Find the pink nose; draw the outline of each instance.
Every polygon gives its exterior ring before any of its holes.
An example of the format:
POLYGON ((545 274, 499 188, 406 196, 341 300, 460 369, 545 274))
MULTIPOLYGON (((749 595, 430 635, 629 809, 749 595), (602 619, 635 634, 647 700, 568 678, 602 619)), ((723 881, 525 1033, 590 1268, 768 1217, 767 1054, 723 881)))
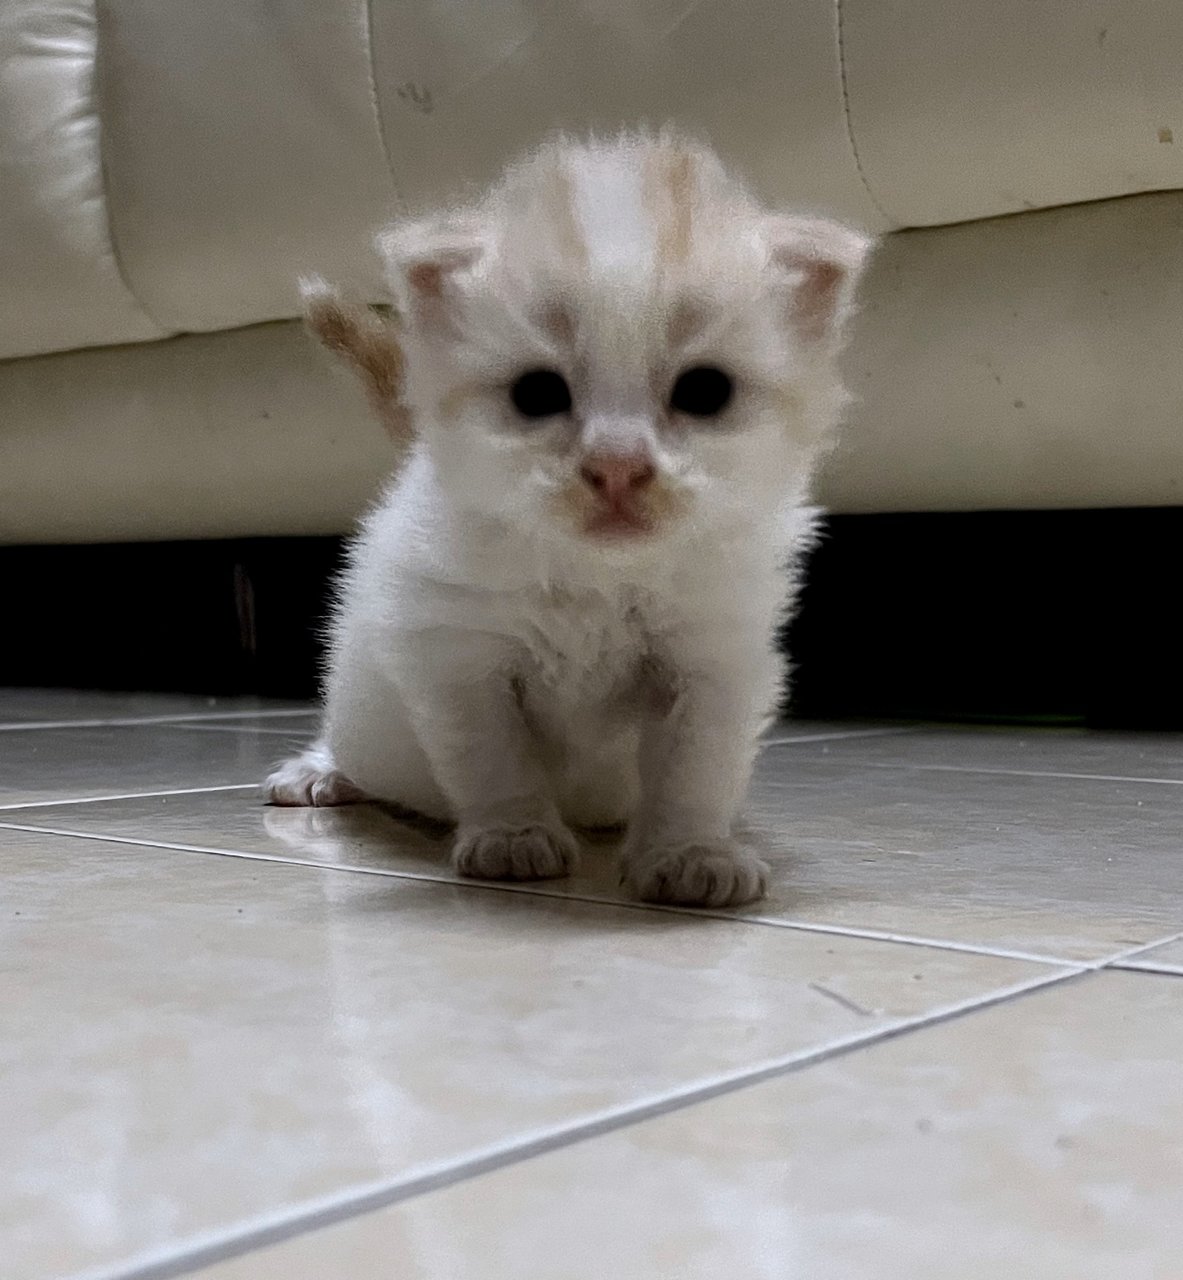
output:
POLYGON ((652 460, 646 453, 621 454, 605 453, 587 455, 580 469, 580 476, 595 492, 610 503, 616 504, 648 486, 657 475, 652 460))

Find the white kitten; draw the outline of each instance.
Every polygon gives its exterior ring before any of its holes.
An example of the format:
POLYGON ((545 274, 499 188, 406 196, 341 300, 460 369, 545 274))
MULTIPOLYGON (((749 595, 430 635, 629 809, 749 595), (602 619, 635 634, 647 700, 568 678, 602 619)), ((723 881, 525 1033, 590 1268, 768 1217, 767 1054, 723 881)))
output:
MULTIPOLYGON (((809 538, 808 482, 845 402, 835 365, 841 330, 869 240, 831 221, 767 214, 706 150, 665 137, 549 146, 514 168, 480 204, 382 234, 400 321, 388 351, 416 436, 407 462, 355 540, 334 620, 322 737, 275 772, 266 786, 274 804, 328 805, 375 797, 457 824, 452 862, 461 875, 505 880, 565 876, 577 863, 575 829, 628 823, 622 870, 628 888, 646 900, 724 906, 762 895, 768 868, 733 839, 759 736, 775 707, 783 678, 773 638, 795 584, 795 559, 809 538)), ((345 325, 336 347, 350 355, 349 314, 323 288, 311 291, 312 322, 327 339, 334 314, 345 325)), ((381 401, 382 336, 370 325, 365 353, 351 355, 381 401)))

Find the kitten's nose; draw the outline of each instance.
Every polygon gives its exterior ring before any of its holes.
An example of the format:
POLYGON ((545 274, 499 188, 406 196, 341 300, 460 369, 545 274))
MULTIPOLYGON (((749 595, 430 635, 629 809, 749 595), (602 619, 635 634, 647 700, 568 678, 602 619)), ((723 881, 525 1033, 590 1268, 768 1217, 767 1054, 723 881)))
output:
POLYGON ((656 471, 651 457, 642 451, 628 454, 612 453, 589 454, 583 461, 580 470, 581 478, 598 494, 610 503, 616 504, 648 486, 656 476, 656 471))

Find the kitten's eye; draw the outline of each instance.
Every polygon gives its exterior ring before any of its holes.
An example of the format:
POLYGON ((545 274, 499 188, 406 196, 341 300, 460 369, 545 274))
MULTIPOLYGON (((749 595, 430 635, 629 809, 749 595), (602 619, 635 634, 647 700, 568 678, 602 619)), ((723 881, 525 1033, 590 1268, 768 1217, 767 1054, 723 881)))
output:
POLYGON ((675 381, 670 397, 670 407, 675 411, 696 417, 711 417, 720 413, 732 399, 734 387, 731 377, 718 367, 704 365, 688 368, 675 381))
POLYGON ((526 372, 519 376, 510 389, 511 400, 517 411, 525 418, 538 419, 564 414, 570 411, 572 404, 570 389, 562 375, 552 370, 539 369, 526 372))

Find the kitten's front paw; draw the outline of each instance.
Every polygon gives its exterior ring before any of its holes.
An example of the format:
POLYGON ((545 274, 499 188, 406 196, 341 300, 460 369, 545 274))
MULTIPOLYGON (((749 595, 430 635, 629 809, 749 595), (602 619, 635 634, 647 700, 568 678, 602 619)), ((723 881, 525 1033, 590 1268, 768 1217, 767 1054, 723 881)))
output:
POLYGON ((623 883, 644 901, 715 908, 737 906, 763 897, 767 891, 769 867, 754 855, 727 842, 718 842, 652 849, 625 859, 623 883))
POLYGON ((530 880, 559 878, 570 874, 578 863, 578 847, 574 837, 564 829, 534 824, 523 826, 502 825, 476 828, 462 828, 458 831, 452 855, 452 866, 458 874, 466 877, 495 880, 530 880))
POLYGON ((325 807, 351 804, 364 801, 367 797, 346 775, 333 767, 331 758, 323 747, 314 745, 301 754, 286 761, 269 776, 264 784, 264 795, 267 803, 278 806, 325 807))

